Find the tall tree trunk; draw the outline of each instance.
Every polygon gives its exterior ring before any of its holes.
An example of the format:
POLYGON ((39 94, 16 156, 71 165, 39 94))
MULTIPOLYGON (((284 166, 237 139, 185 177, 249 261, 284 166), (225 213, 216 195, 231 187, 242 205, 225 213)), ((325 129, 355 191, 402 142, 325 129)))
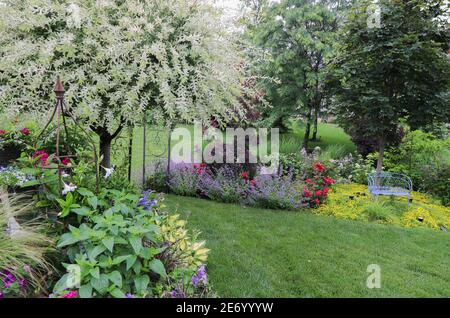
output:
POLYGON ((384 156, 386 141, 384 137, 381 137, 380 141, 379 142, 379 154, 377 162, 377 171, 376 169, 377 174, 381 172, 382 172, 383 166, 384 156))
POLYGON ((311 140, 315 141, 317 140, 318 126, 319 109, 317 106, 314 110, 314 123, 312 139, 311 140))
POLYGON ((111 154, 110 156, 111 150, 111 143, 113 138, 112 137, 109 133, 104 133, 100 135, 100 154, 102 157, 101 166, 105 168, 110 168, 111 164, 111 154))
POLYGON ((311 106, 308 111, 306 123, 305 133, 303 142, 303 146, 306 150, 307 149, 309 140, 310 140, 311 125, 311 121, 313 108, 311 106))

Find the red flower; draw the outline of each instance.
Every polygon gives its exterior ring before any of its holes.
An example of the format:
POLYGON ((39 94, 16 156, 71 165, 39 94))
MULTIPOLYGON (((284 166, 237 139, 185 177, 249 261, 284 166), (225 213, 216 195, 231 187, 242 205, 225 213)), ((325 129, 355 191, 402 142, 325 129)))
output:
POLYGON ((197 163, 196 165, 195 163, 193 166, 194 169, 197 169, 198 167, 197 163))
POLYGON ((322 163, 318 162, 314 164, 314 170, 316 170, 318 172, 323 172, 326 168, 322 163))
POLYGON ((28 136, 30 134, 30 130, 29 129, 25 127, 26 128, 21 129, 20 132, 24 135, 28 136))
POLYGON ((197 168, 196 171, 197 174, 201 174, 202 170, 197 168))
POLYGON ((323 191, 319 190, 315 192, 315 196, 319 196, 318 197, 322 196, 322 192, 323 191))
POLYGON ((314 184, 313 183, 311 179, 306 179, 305 181, 306 183, 312 185, 310 184, 314 184))
POLYGON ((247 172, 243 172, 242 171, 241 176, 243 179, 248 180, 249 176, 247 172))
POLYGON ((323 189, 324 196, 325 195, 327 195, 329 191, 329 187, 328 189, 327 187, 323 189))
POLYGON ((201 167, 202 169, 206 167, 206 164, 205 163, 201 163, 200 165, 200 169, 201 167))
POLYGON ((336 181, 328 177, 324 177, 323 180, 327 185, 329 185, 335 183, 336 181))
POLYGON ((320 200, 319 199, 315 199, 313 202, 317 205, 321 204, 320 203, 320 200))
POLYGON ((311 192, 305 187, 304 188, 304 196, 306 197, 310 197, 311 196, 311 192))
POLYGON ((62 159, 61 162, 63 165, 68 165, 70 162, 70 158, 66 157, 62 159))
POLYGON ((255 179, 252 179, 251 182, 252 186, 256 187, 257 183, 255 179))
POLYGON ((5 134, 8 132, 5 130, 0 130, 0 134, 5 134))

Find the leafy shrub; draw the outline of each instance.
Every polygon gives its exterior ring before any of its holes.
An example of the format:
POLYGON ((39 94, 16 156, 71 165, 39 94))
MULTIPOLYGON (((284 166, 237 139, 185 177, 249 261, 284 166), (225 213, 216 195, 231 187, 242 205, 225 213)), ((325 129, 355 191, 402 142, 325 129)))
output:
POLYGON ((193 165, 181 163, 177 164, 171 169, 170 176, 168 183, 170 190, 176 194, 186 196, 196 196, 198 192, 198 185, 201 173, 201 169, 199 165, 193 165))
POLYGON ((389 171, 403 173, 411 177, 414 188, 422 192, 429 193, 440 198, 443 204, 450 205, 450 192, 449 188, 450 180, 450 158, 449 160, 450 139, 442 140, 436 139, 432 134, 418 130, 410 132, 406 135, 399 147, 389 149, 385 155, 385 169, 389 171))
MULTIPOLYGON (((58 243, 58 248, 66 248, 70 263, 80 266, 81 285, 77 292, 80 297, 126 297, 130 295, 134 297, 160 296, 163 291, 172 288, 166 282, 171 281, 170 274, 177 268, 183 268, 191 271, 193 276, 198 266, 206 260, 207 249, 203 248, 204 242, 193 242, 183 227, 185 223, 176 217, 163 214, 158 208, 158 198, 149 192, 144 192, 141 198, 135 194, 111 189, 103 189, 98 197, 90 191, 82 188, 76 191, 81 198, 79 207, 74 206, 69 210, 82 220, 80 226, 69 226, 69 232, 62 235, 58 243)), ((69 287, 70 274, 65 274, 54 287, 54 293, 61 294, 69 287)))
POLYGON ((248 195, 248 191, 250 186, 249 177, 246 172, 238 174, 237 171, 227 166, 224 166, 217 170, 215 174, 211 171, 204 168, 201 170, 199 186, 199 190, 201 195, 215 201, 229 203, 238 203, 245 202, 248 195))
POLYGON ((330 160, 332 167, 329 173, 336 178, 340 182, 352 182, 356 183, 363 184, 367 183, 368 174, 374 170, 374 162, 371 158, 363 159, 361 155, 352 156, 354 155, 350 154, 340 159, 334 160, 330 160))
POLYGON ((299 182, 293 178, 293 173, 289 173, 286 175, 263 175, 257 176, 253 181, 253 183, 249 190, 248 200, 254 205, 264 208, 293 210, 301 207, 305 207, 301 193, 298 192, 299 182))

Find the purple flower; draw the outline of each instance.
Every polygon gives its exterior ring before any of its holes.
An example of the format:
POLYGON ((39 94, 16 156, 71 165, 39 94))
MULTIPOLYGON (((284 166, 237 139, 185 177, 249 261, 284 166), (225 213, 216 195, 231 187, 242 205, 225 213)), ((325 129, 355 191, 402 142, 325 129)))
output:
POLYGON ((4 296, 4 295, 1 291, 0 293, 0 299, 5 297, 4 296))
POLYGON ((170 296, 173 298, 186 298, 186 294, 182 291, 177 290, 179 289, 174 289, 171 293, 170 291, 170 296))
POLYGON ((4 277, 3 280, 3 284, 5 288, 9 288, 11 284, 12 284, 16 281, 16 277, 10 272, 7 270, 3 270, 5 271, 0 272, 0 275, 4 277))
POLYGON ((126 296, 126 298, 136 298, 133 294, 129 293, 127 293, 126 296))
POLYGON ((150 209, 158 203, 159 202, 155 199, 151 200, 148 199, 149 194, 153 192, 152 190, 147 190, 142 193, 142 197, 140 198, 138 202, 138 206, 140 206, 144 207, 144 210, 152 210, 150 209))
POLYGON ((192 277, 191 281, 193 285, 197 288, 199 286, 199 282, 201 282, 203 286, 206 286, 208 282, 208 279, 205 267, 203 264, 198 270, 192 277))

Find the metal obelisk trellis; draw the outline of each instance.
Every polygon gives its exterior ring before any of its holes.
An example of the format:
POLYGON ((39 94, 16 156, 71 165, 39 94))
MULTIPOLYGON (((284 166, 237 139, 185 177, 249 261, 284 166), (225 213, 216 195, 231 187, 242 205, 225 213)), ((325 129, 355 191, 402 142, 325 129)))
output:
POLYGON ((65 118, 67 116, 71 118, 74 123, 87 137, 93 148, 95 169, 96 173, 96 191, 99 192, 100 181, 98 159, 97 149, 93 140, 89 134, 90 128, 83 128, 75 119, 67 108, 64 100, 65 90, 58 75, 54 88, 54 91, 56 95, 56 103, 53 112, 45 126, 36 139, 35 148, 40 138, 47 129, 57 114, 56 143, 56 153, 57 167, 43 167, 46 169, 58 169, 58 184, 60 193, 61 193, 63 180, 62 179, 62 173, 64 169, 67 169, 67 166, 63 165, 61 158, 71 158, 76 156, 71 154, 66 141, 66 155, 60 156, 61 121, 64 128, 66 140, 67 142, 69 135, 65 118))

